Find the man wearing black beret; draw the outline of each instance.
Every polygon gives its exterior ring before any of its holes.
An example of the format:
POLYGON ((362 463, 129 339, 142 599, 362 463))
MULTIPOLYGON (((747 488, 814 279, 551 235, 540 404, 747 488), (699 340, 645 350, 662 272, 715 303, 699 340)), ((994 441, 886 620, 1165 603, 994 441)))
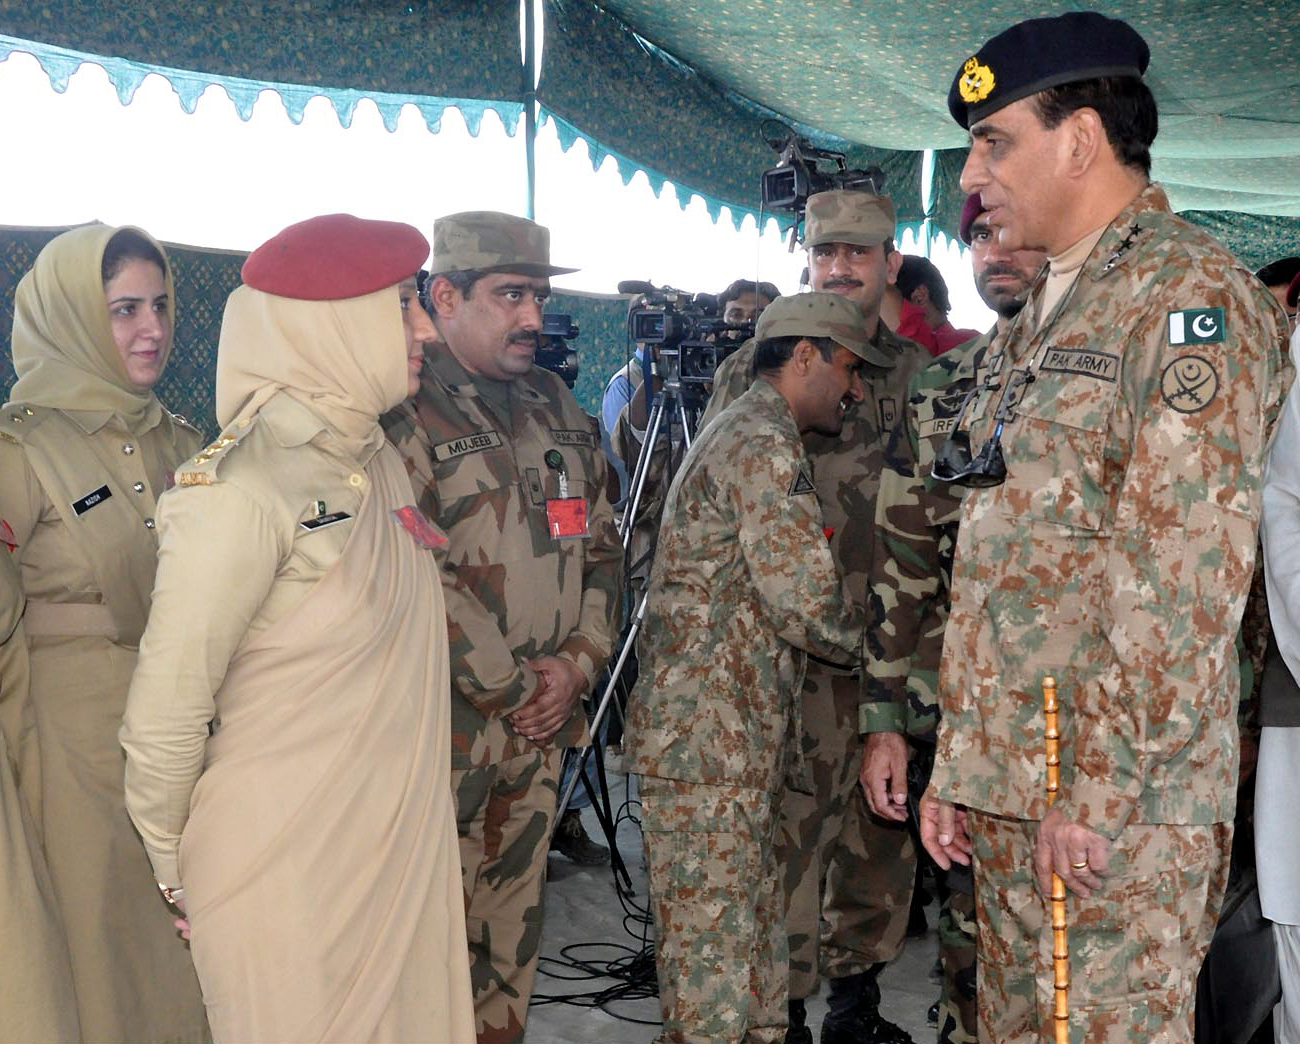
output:
POLYGON ((1053 1017, 1052 929, 1046 899, 1054 872, 1068 887, 1071 1040, 1189 1042, 1195 982, 1226 887, 1236 786, 1238 666, 1234 643, 1254 564, 1266 449, 1289 378, 1283 311, 1250 272, 1208 235, 1176 217, 1148 174, 1158 112, 1143 78, 1150 57, 1145 41, 1126 23, 1088 12, 1022 22, 988 41, 958 68, 949 97, 950 111, 972 138, 961 187, 978 194, 1005 250, 1044 249, 1049 262, 1019 316, 988 348, 988 376, 974 387, 934 465, 934 477, 965 486, 939 683, 941 717, 933 778, 922 804, 922 837, 939 864, 975 862, 981 1041, 1050 1040, 1053 1017), (1060 693, 1060 796, 1048 810, 1042 685, 1051 676, 1060 693))

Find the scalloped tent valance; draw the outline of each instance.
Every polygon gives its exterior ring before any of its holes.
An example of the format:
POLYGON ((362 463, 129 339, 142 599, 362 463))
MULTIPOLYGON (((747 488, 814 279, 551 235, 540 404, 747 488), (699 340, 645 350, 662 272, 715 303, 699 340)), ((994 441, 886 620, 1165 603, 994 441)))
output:
MULTIPOLYGON (((948 77, 975 44, 1027 13, 1020 0, 987 0, 978 10, 798 0, 749 0, 744 5, 695 0, 529 0, 545 9, 541 78, 533 95, 520 59, 520 4, 515 0, 257 0, 235 6, 217 0, 164 4, 146 0, 101 0, 97 3, 0 1, 0 30, 9 34, 7 46, 37 52, 56 87, 85 59, 104 65, 125 99, 151 71, 166 76, 189 108, 210 83, 224 87, 243 116, 262 90, 275 90, 295 119, 317 93, 329 99, 345 124, 363 96, 373 99, 390 127, 407 103, 416 107, 433 130, 448 107, 460 108, 473 131, 490 108, 512 129, 533 97, 566 146, 581 137, 588 141, 594 166, 613 155, 625 182, 641 169, 657 189, 671 180, 682 203, 699 194, 715 217, 727 206, 735 223, 757 210, 759 173, 776 159, 757 134, 761 120, 778 115, 820 145, 848 153, 850 165, 879 164, 905 225, 925 218, 920 199, 923 148, 937 149, 929 213, 933 226, 952 233, 959 213, 963 134, 946 116, 948 77)), ((1209 223, 1252 262, 1300 244, 1300 121, 1293 104, 1300 81, 1300 23, 1268 0, 1111 0, 1106 12, 1130 20, 1151 43, 1153 59, 1147 78, 1162 108, 1154 171, 1177 208, 1209 223)))

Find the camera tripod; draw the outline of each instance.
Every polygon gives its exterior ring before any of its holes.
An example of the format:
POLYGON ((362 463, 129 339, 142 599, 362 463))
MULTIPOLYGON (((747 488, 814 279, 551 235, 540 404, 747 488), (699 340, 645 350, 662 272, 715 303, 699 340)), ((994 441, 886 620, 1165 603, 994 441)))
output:
MULTIPOLYGON (((635 644, 644 621, 648 594, 648 577, 638 592, 636 581, 629 581, 625 604, 636 604, 626 621, 617 652, 602 677, 606 684, 589 724, 593 745, 570 755, 577 757, 577 769, 560 797, 556 818, 557 825, 566 810, 580 780, 586 790, 608 844, 614 875, 630 893, 631 881, 615 842, 616 825, 610 803, 603 752, 610 734, 622 737, 623 709, 636 677, 635 644), (602 736, 602 728, 612 709, 617 718, 617 732, 602 736), (586 774, 586 766, 594 751, 597 782, 595 790, 586 774)), ((646 430, 629 483, 629 492, 619 530, 626 558, 631 549, 633 532, 661 432, 667 420, 667 450, 661 483, 665 495, 686 452, 690 449, 705 401, 702 386, 682 383, 676 371, 663 375, 663 387, 650 404, 646 430), (680 423, 680 442, 675 442, 674 423, 680 423)), ((653 551, 649 548, 636 562, 628 563, 627 576, 648 563, 653 551)), ((650 386, 648 379, 636 393, 646 395, 650 386)))

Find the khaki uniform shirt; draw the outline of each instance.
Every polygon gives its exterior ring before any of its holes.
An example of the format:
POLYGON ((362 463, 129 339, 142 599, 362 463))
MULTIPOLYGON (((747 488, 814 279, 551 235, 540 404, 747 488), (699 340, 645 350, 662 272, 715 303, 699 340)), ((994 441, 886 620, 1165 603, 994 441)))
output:
POLYGON ((964 487, 934 480, 930 472, 972 386, 984 376, 981 366, 992 334, 946 352, 912 379, 902 419, 890 439, 876 504, 876 544, 872 562, 865 661, 867 673, 860 723, 861 732, 903 732, 919 742, 934 744, 938 717, 937 688, 939 663, 947 618, 952 559, 964 487))
MULTIPOLYGON (((539 367, 496 390, 509 393, 509 416, 499 416, 449 349, 439 343, 429 348, 418 394, 382 418, 385 429, 407 463, 422 511, 451 539, 444 565, 452 686, 453 769, 476 767, 527 753, 535 747, 516 733, 506 716, 523 707, 536 690, 537 676, 526 660, 544 655, 558 655, 576 664, 593 685, 614 647, 621 613, 622 553, 606 488, 606 466, 596 421, 583 412, 561 379, 539 367), (544 459, 552 450, 562 456, 567 497, 586 501, 588 537, 556 540, 548 524, 548 503, 562 496, 560 476, 544 459)), ((549 744, 563 748, 588 742, 585 716, 578 711, 549 744)))
POLYGON ((134 754, 127 776, 127 802, 160 882, 177 885, 176 855, 193 788, 202 770, 209 727, 221 728, 214 698, 237 647, 290 611, 337 561, 369 484, 363 465, 341 446, 323 420, 282 392, 268 400, 256 415, 228 427, 215 442, 177 469, 178 485, 158 505, 160 585, 154 592, 154 616, 141 648, 120 738, 134 754), (208 548, 206 556, 195 555, 196 546, 208 548))
POLYGON ((1130 823, 1215 823, 1232 819, 1237 765, 1238 664, 1234 643, 1254 564, 1265 454, 1291 370, 1285 359, 1285 317, 1261 283, 1210 236, 1173 215, 1161 189, 1150 185, 1123 210, 1102 235, 1075 283, 1037 329, 1030 326, 1042 280, 1014 325, 989 350, 993 387, 984 386, 963 420, 976 453, 994 433, 1001 404, 1007 478, 1002 484, 965 493, 940 678, 941 721, 932 788, 942 798, 1003 816, 1039 820, 1046 810, 1041 681, 1050 673, 1059 682, 1063 812, 1111 838, 1130 823))
POLYGON ((138 645, 149 611, 157 554, 155 519, 157 499, 172 482, 172 468, 201 445, 199 433, 180 418, 160 409, 156 426, 137 436, 127 433, 110 414, 62 411, 10 403, 0 413, 0 512, 11 530, 28 605, 27 636, 97 634, 130 649, 138 645))
POLYGON ((652 574, 640 655, 640 677, 629 701, 627 749, 633 771, 649 776, 716 785, 731 784, 774 793, 788 773, 798 777, 801 757, 799 704, 806 650, 843 665, 860 661, 861 619, 841 583, 823 530, 824 521, 809 473, 811 469, 786 400, 767 380, 760 380, 698 436, 668 494, 661 539, 652 574))

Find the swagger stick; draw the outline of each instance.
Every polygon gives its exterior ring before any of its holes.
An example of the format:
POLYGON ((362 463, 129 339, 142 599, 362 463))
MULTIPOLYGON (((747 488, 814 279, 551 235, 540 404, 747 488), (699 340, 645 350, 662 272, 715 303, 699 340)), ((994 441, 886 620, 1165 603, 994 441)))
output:
MULTIPOLYGON (((1053 940, 1054 1006, 1054 1044, 1069 1044, 1069 990, 1070 978, 1065 885, 1060 876, 1053 872, 1051 894, 1051 916, 1053 940)), ((1052 675, 1043 678, 1043 695, 1044 699, 1047 779, 1046 789, 1048 807, 1052 806, 1057 799, 1060 783, 1059 724, 1056 680, 1052 675)))

